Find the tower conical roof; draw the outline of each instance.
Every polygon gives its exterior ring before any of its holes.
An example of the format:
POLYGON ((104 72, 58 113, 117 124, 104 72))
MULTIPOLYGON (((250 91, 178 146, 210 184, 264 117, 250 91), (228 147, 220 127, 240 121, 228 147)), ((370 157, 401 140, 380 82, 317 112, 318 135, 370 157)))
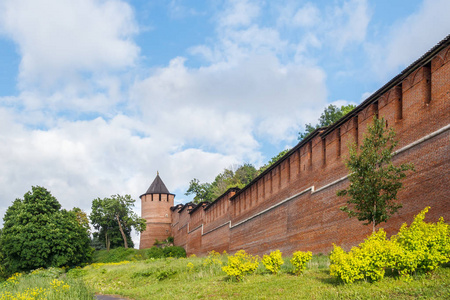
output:
POLYGON ((158 172, 156 177, 146 192, 146 194, 170 194, 169 190, 167 188, 162 180, 159 175, 159 173, 158 172))

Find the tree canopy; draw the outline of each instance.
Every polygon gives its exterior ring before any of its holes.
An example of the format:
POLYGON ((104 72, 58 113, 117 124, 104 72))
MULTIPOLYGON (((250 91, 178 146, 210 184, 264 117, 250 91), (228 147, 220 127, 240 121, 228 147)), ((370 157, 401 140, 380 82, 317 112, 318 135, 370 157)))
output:
POLYGON ((90 215, 90 219, 93 227, 98 231, 94 233, 94 239, 97 239, 104 243, 107 250, 124 245, 125 249, 129 246, 133 247, 133 243, 130 235, 133 228, 137 231, 140 232, 144 231, 146 227, 145 219, 138 217, 136 213, 134 213, 133 209, 135 201, 130 195, 120 196, 122 195, 112 195, 111 197, 102 199, 98 198, 93 200, 92 205, 92 211, 90 215))
POLYGON ((395 134, 393 129, 386 130, 384 118, 380 119, 374 118, 372 125, 368 127, 367 132, 364 136, 363 141, 358 151, 357 145, 353 144, 351 148, 349 157, 346 161, 346 165, 350 172, 349 178, 350 184, 348 188, 343 190, 338 191, 337 196, 348 196, 347 206, 340 207, 342 210, 348 213, 349 217, 357 217, 359 221, 366 221, 365 225, 372 223, 374 232, 376 226, 382 222, 386 222, 402 205, 396 202, 397 193, 402 186, 401 180, 406 176, 405 172, 414 168, 411 164, 402 164, 398 166, 393 166, 392 159, 397 142, 394 138, 395 134))
POLYGON ((212 183, 202 183, 196 178, 190 181, 189 187, 185 194, 186 195, 194 194, 193 202, 198 203, 205 201, 212 202, 230 188, 235 187, 242 188, 253 180, 258 174, 258 170, 251 164, 247 163, 243 165, 225 168, 223 172, 217 175, 212 183))
POLYGON ((11 273, 49 267, 71 266, 78 265, 90 261, 92 253, 89 236, 88 226, 80 220, 77 214, 81 215, 82 211, 77 208, 71 211, 61 209, 61 205, 51 193, 43 187, 33 186, 32 191, 25 194, 23 199, 16 199, 7 210, 3 219, 4 224, 0 240, 1 250, 4 257, 3 264, 6 268, 7 272, 11 273))
POLYGON ((202 183, 197 179, 195 178, 190 181, 189 187, 185 194, 186 195, 194 194, 193 202, 197 204, 204 201, 211 202, 215 200, 231 187, 243 188, 259 175, 285 155, 291 149, 287 149, 282 151, 271 159, 268 163, 257 169, 251 164, 247 163, 233 167, 225 168, 224 171, 216 176, 214 181, 210 183, 202 183))
POLYGON ((298 140, 302 140, 308 136, 311 133, 318 128, 328 126, 334 123, 344 116, 357 106, 351 104, 344 106, 339 107, 334 105, 330 104, 324 111, 319 118, 319 122, 315 125, 305 124, 305 132, 299 132, 298 140))

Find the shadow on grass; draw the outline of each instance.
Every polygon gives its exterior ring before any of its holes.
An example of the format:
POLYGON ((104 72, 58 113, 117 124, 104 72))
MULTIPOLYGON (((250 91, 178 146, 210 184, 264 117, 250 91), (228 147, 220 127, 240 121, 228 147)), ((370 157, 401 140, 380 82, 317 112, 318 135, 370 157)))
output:
POLYGON ((333 277, 329 274, 329 270, 318 270, 318 272, 322 275, 320 276, 315 276, 315 279, 323 283, 328 285, 339 286, 344 284, 343 282, 334 277, 333 277))

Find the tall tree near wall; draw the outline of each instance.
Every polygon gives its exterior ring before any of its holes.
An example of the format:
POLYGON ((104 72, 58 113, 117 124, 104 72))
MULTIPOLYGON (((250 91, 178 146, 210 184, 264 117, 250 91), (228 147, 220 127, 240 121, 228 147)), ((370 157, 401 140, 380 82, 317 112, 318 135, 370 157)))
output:
POLYGON ((398 166, 394 166, 391 159, 394 155, 394 149, 398 143, 395 139, 395 133, 393 129, 386 129, 386 123, 383 117, 381 120, 374 117, 372 125, 368 127, 367 132, 364 136, 363 142, 358 151, 357 145, 353 144, 350 148, 350 154, 348 159, 346 159, 346 165, 350 172, 349 177, 350 184, 348 188, 337 192, 338 196, 348 197, 347 204, 339 209, 347 213, 349 217, 356 217, 360 221, 365 221, 364 226, 372 223, 374 232, 377 225, 387 220, 403 206, 396 202, 398 192, 402 185, 401 181, 406 175, 406 171, 414 169, 412 164, 402 164, 398 166))
POLYGON ((146 226, 145 219, 139 217, 133 211, 135 200, 129 195, 122 196, 120 195, 114 195, 109 198, 99 199, 101 198, 94 199, 92 205, 92 212, 90 216, 91 221, 94 227, 98 232, 96 236, 100 238, 104 236, 105 245, 108 251, 111 245, 111 236, 118 231, 122 236, 124 248, 127 248, 130 240, 130 233, 132 228, 139 232, 145 231, 146 226))

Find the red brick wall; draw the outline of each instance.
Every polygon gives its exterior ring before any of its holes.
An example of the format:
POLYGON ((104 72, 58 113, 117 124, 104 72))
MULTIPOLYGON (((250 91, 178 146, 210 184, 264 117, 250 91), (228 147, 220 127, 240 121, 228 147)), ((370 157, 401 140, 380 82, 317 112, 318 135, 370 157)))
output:
MULTIPOLYGON (((347 249, 361 242, 371 231, 371 226, 366 226, 355 219, 350 219, 338 208, 345 204, 346 199, 335 196, 337 191, 348 186, 348 180, 344 178, 348 173, 343 161, 348 155, 348 145, 355 141, 361 143, 366 129, 376 114, 386 119, 388 127, 393 127, 397 134, 398 150, 450 125, 450 46, 435 55, 429 64, 419 67, 366 106, 333 130, 316 135, 271 170, 233 197, 228 195, 219 199, 206 209, 200 208, 192 216, 184 211, 180 214, 176 209, 172 214, 172 229, 176 245, 184 246, 189 254, 204 254, 212 250, 234 252, 242 248, 256 255, 279 249, 287 254, 300 250, 328 253, 335 242, 347 249)), ((416 169, 403 180, 404 187, 397 196, 404 207, 386 223, 381 224, 390 235, 398 231, 402 223, 412 221, 414 216, 426 206, 431 206, 426 220, 435 221, 441 216, 450 221, 450 190, 448 186, 450 179, 450 129, 446 130, 396 155, 393 160, 395 164, 413 163, 416 169)))

